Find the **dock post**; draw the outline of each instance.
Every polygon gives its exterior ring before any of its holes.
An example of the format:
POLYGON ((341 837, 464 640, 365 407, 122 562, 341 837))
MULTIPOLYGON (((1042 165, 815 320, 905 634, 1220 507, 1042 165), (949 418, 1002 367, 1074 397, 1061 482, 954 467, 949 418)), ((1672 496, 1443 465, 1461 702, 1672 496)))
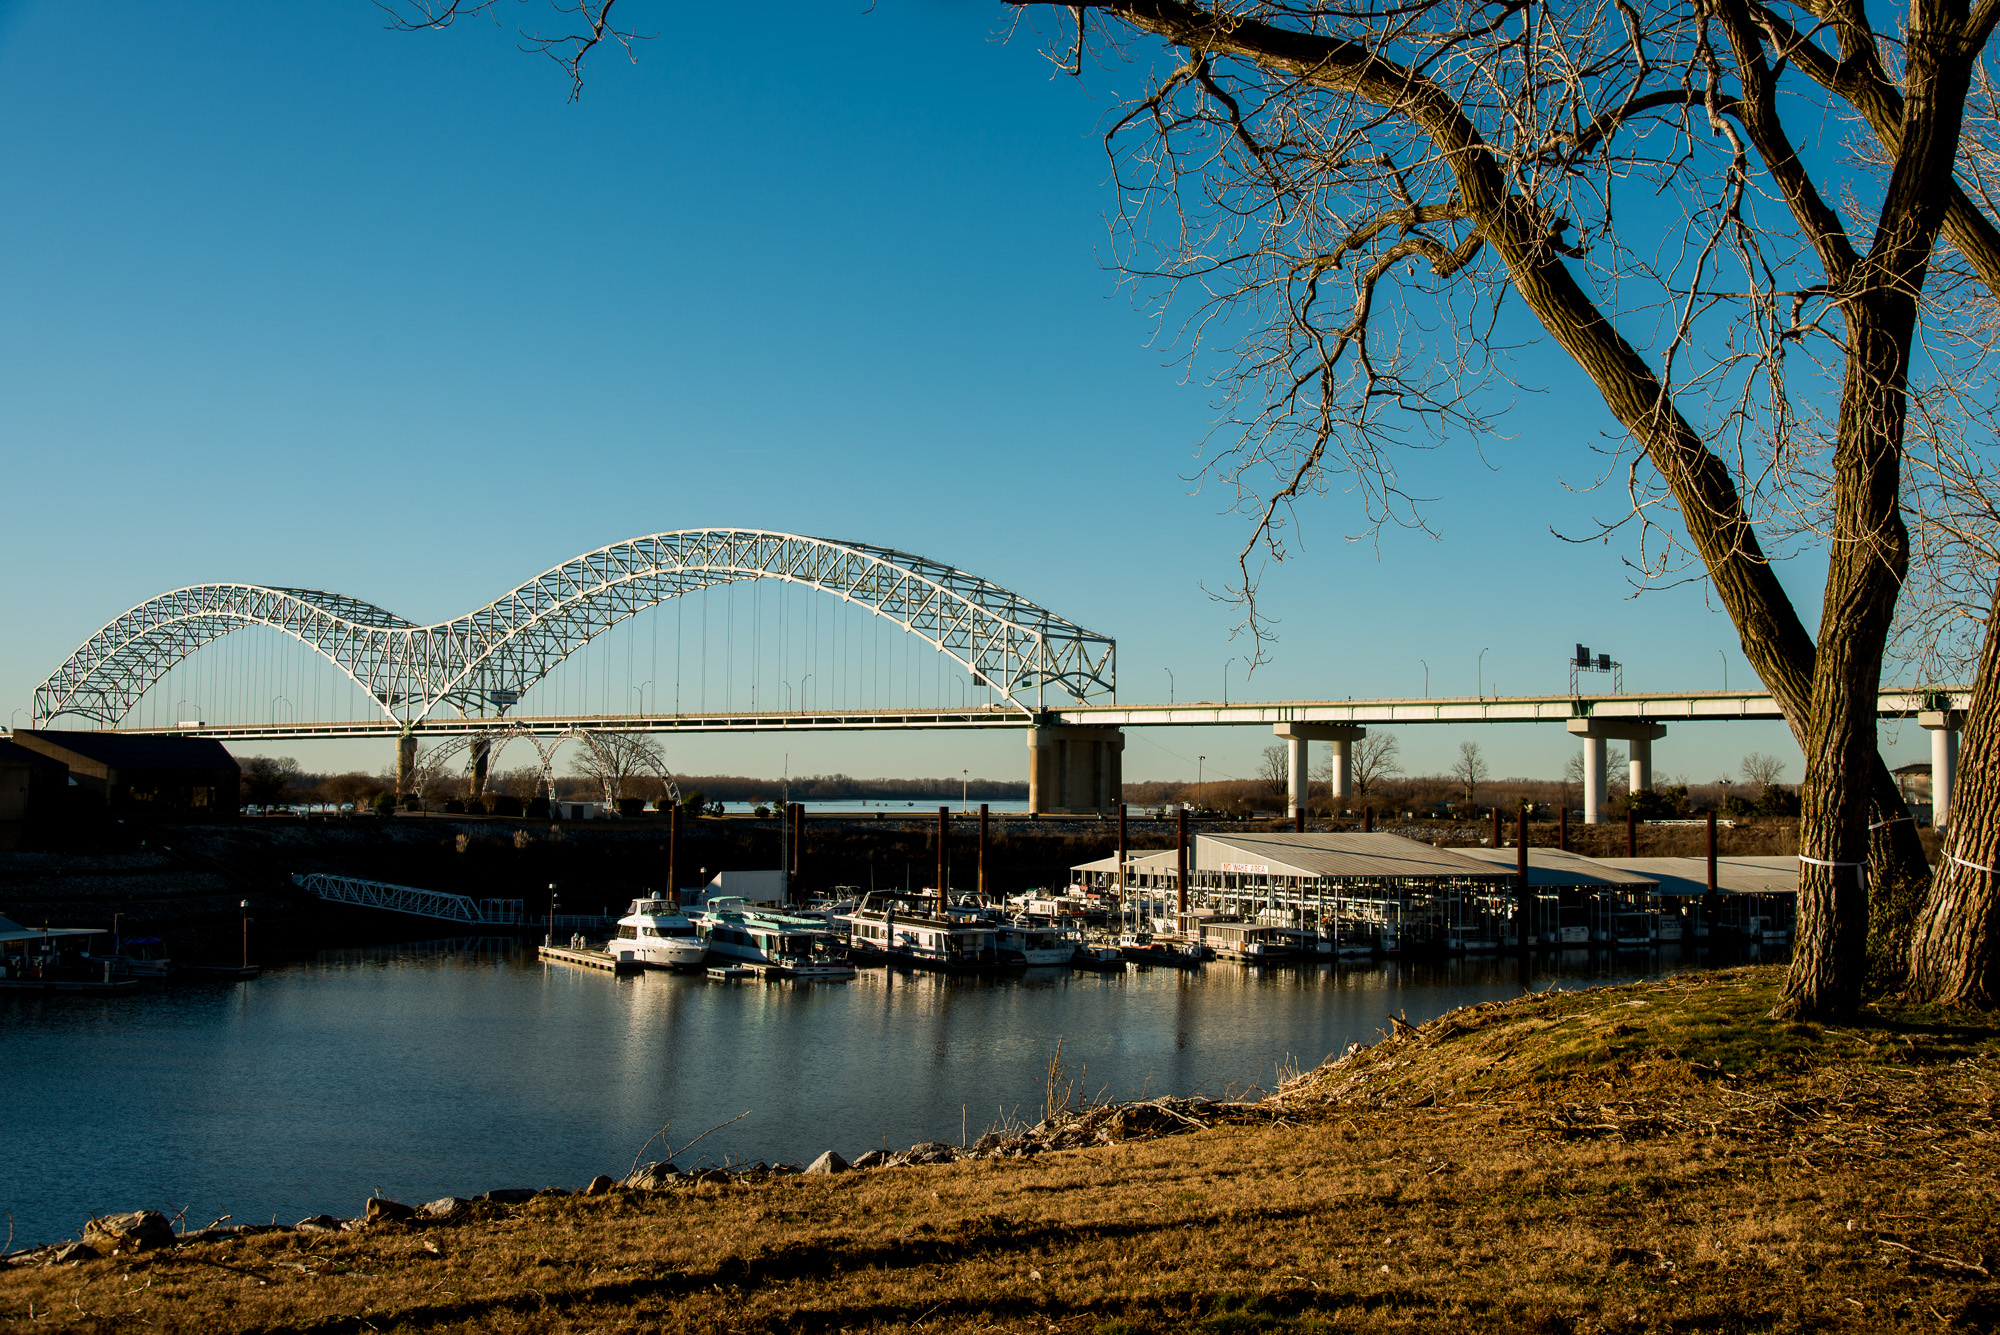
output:
POLYGON ((675 803, 670 806, 669 815, 666 868, 667 880, 667 896, 671 906, 678 908, 678 842, 681 812, 679 804, 675 803))
POLYGON ((1517 905, 1517 944, 1522 956, 1522 971, 1524 985, 1529 975, 1530 931, 1534 905, 1534 898, 1530 890, 1527 824, 1527 810, 1523 806, 1517 813, 1516 839, 1517 905))
POLYGON ((1372 821, 1373 811, 1372 806, 1366 806, 1363 811, 1361 833, 1368 833, 1372 832, 1372 821))
POLYGON ((1116 884, 1118 895, 1120 917, 1124 917, 1126 909, 1126 885, 1125 874, 1128 844, 1127 839, 1127 805, 1120 801, 1117 810, 1117 824, 1116 853, 1117 863, 1116 884))
POLYGON ((1188 891, 1188 837, 1186 808, 1182 805, 1177 812, 1178 821, 1177 834, 1177 891, 1178 895, 1177 916, 1177 926, 1184 937, 1191 933, 1187 919, 1189 898, 1188 891))
POLYGON ((1294 832, 1301 833, 1305 832, 1306 826, 1306 807, 1302 805, 1293 810, 1293 824, 1294 832))
POLYGON ((802 878, 805 817, 804 803, 794 803, 791 810, 791 871, 790 884, 794 905, 804 906, 806 900, 802 878))
POLYGON ((937 906, 939 917, 943 919, 949 902, 947 880, 947 854, 949 834, 949 806, 939 806, 938 811, 937 838, 937 906))
POLYGON ((1496 849, 1502 846, 1502 818, 1497 803, 1492 809, 1492 830, 1490 842, 1490 846, 1496 849))
POLYGON ((1628 805, 1626 816, 1626 857, 1631 858, 1636 857, 1636 811, 1628 805))
POLYGON ((988 893, 986 869, 986 858, 988 835, 989 804, 981 802, 978 812, 978 827, 976 865, 977 869, 977 891, 983 903, 988 893))
POLYGON ((1564 801, 1558 812, 1558 850, 1568 852, 1568 810, 1566 796, 1564 801))
POLYGON ((1715 938, 1719 915, 1719 900, 1717 870, 1717 836, 1716 813, 1712 810, 1707 813, 1706 830, 1707 839, 1706 878, 1706 893, 1704 905, 1704 915, 1707 920, 1711 941, 1715 938))

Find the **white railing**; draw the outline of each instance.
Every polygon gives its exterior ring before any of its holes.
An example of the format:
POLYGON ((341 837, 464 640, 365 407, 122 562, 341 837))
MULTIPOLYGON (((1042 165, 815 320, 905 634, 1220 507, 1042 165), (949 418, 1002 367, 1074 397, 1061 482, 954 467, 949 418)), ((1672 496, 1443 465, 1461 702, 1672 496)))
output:
POLYGON ((483 925, 518 925, 526 921, 523 901, 516 899, 473 899, 463 895, 419 889, 324 873, 293 874, 293 884, 325 901, 440 920, 483 925))

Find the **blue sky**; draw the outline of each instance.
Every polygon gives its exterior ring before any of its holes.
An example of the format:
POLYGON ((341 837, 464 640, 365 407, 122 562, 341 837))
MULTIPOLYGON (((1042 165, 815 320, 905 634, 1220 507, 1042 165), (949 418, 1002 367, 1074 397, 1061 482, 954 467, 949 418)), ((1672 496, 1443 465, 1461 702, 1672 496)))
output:
MULTIPOLYGON (((990 577, 1118 640, 1122 699, 1218 698, 1232 656, 1232 699, 1400 695, 1433 694, 1560 690, 1572 642, 1615 651, 1634 690, 1702 689, 1751 679, 1728 623, 1695 585, 1630 597, 1621 548, 1556 541, 1619 509, 1619 495, 1568 490, 1595 479, 1606 416, 1574 371, 1530 346, 1502 438, 1453 442, 1408 464, 1440 537, 1391 531, 1377 544, 1344 542, 1358 515, 1338 493, 1305 508, 1300 554, 1264 587, 1283 638, 1247 687, 1231 611, 1202 592, 1227 581, 1242 528, 1218 494, 1188 484, 1214 412, 1107 268, 1109 191, 1099 123, 1136 71, 1064 79, 996 5, 925 3, 764 5, 750 26, 727 7, 632 7, 668 32, 629 63, 607 53, 574 105, 561 72, 490 23, 399 35, 371 3, 158 5, 0 0, 0 254, 7 296, 0 304, 0 561, 0 710, 26 706, 35 683, 115 613, 171 586, 223 578, 337 589, 426 622, 462 612, 580 551, 645 532, 731 524, 852 538, 913 550, 990 577)), ((1018 735, 682 740, 669 760, 681 771, 828 772, 1023 774, 1018 735)), ((1245 730, 1135 732, 1125 755, 1129 779, 1251 770, 1268 737, 1245 730)), ((1442 770, 1462 739, 1482 740, 1498 774, 1555 774, 1572 745, 1557 729, 1405 730, 1406 765, 1442 770)), ((1779 726, 1677 728, 1655 751, 1660 771, 1708 779, 1754 748, 1797 757, 1779 726)), ((309 765, 385 765, 386 745, 291 750, 309 765)), ((1887 748, 1899 760, 1928 755, 1921 731, 1905 725, 1887 748)), ((1809 617, 1817 594, 1810 567, 1787 574, 1809 617)))

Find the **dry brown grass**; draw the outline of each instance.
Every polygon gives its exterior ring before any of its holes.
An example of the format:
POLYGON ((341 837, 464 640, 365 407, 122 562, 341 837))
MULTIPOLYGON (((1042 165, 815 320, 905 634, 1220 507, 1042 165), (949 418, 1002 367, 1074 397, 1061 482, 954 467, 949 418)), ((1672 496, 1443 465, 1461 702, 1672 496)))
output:
POLYGON ((0 1273, 0 1323, 21 1330, 505 1331, 994 1330, 1033 1332, 1197 1331, 1724 1331, 1989 1329, 2000 1313, 1995 1253, 1995 1032, 1948 1018, 1897 1011, 1851 1029, 1771 1028, 1756 1021, 1777 982, 1772 970, 1537 998, 1459 1012, 1303 1077, 1280 1095, 1285 1121, 1028 1158, 530 1202, 445 1226, 384 1225, 347 1235, 276 1234, 123 1258, 0 1273))

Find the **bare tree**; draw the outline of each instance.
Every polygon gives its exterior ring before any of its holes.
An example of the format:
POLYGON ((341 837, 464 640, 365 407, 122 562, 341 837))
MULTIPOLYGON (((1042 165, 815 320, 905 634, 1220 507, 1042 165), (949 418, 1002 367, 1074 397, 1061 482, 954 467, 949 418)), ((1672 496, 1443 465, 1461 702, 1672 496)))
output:
MULTIPOLYGON (((551 0, 550 8, 571 25, 571 30, 552 33, 526 28, 516 29, 523 50, 548 55, 571 80, 571 102, 581 95, 585 57, 606 40, 622 46, 631 57, 634 43, 649 36, 613 25, 610 12, 618 0, 551 0)), ((495 17, 501 0, 377 0, 378 5, 390 18, 390 27, 403 31, 447 28, 461 19, 478 16, 495 17)))
MULTIPOLYGON (((1800 942, 1780 1013, 1844 1015, 1857 1004, 1867 907, 1846 864, 1920 859, 1906 825, 1890 821, 1871 842, 1870 817, 1901 814, 1901 800, 1874 744, 1874 706, 1889 618, 1909 554, 1898 501, 1914 342, 1939 229, 1989 289, 2000 289, 2000 230, 1952 177, 1969 80, 2000 11, 1909 0, 1878 33, 1875 10, 1755 0, 1644 8, 1598 3, 1478 10, 1441 0, 1362 8, 1300 0, 1108 0, 1071 7, 1061 55, 1080 70, 1087 47, 1121 46, 1153 79, 1112 126, 1127 271, 1187 296, 1191 356, 1209 328, 1245 329, 1216 474, 1234 483, 1253 527, 1240 557, 1240 595, 1250 599, 1262 560, 1284 560, 1295 503, 1348 475, 1372 524, 1424 522, 1395 465, 1397 445, 1486 426, 1477 391, 1506 373, 1491 339, 1500 300, 1517 297, 1592 382, 1625 430, 1631 458, 1606 462, 1626 483, 1628 505, 1602 531, 1632 524, 1647 577, 1675 576, 1683 552, 1697 558, 1806 754, 1800 942), (1768 544, 1804 534, 1827 555, 1817 645, 1767 558, 1768 544), (1841 154, 1807 149, 1826 122, 1846 119, 1879 144, 1887 170, 1855 181, 1841 154), (1147 61, 1142 36, 1165 43, 1158 63, 1147 61)), ((1253 601, 1246 628, 1263 637, 1253 601)))
POLYGON ((1284 746, 1275 744, 1264 748, 1259 761, 1259 777, 1269 794, 1273 796, 1284 796, 1287 790, 1289 773, 1288 749, 1284 746))
POLYGON ((640 795, 637 782, 646 776, 659 776, 665 774, 665 764, 657 743, 644 733, 593 731, 578 735, 582 744, 572 763, 575 772, 594 781, 602 790, 606 805, 615 805, 619 799, 640 795))
MULTIPOLYGON (((1629 764, 1627 755, 1623 747, 1607 747, 1606 757, 1605 797, 1612 797, 1624 791, 1629 785, 1629 764)), ((1584 785, 1586 769, 1585 754, 1578 749, 1566 760, 1561 780, 1565 805, 1569 804, 1572 790, 1580 792, 1584 785)))
POLYGON ((1393 733, 1372 732, 1351 745, 1350 755, 1353 790, 1356 797, 1365 797, 1378 790, 1385 780, 1402 772, 1399 751, 1399 740, 1393 733))
POLYGON ((1739 765, 1739 772, 1745 781, 1760 790, 1779 783, 1786 767, 1785 762, 1778 758, 1761 752, 1753 752, 1743 757, 1739 765))
MULTIPOLYGON (((1360 798, 1381 794, 1385 781, 1401 773, 1399 740, 1394 734, 1377 731, 1349 744, 1349 764, 1352 796, 1360 798)), ((1310 777, 1321 790, 1331 796, 1334 762, 1330 750, 1314 764, 1310 777)))
POLYGON ((1490 776, 1490 770, 1478 744, 1470 741, 1462 743, 1459 749, 1459 758, 1451 770, 1452 777, 1463 789, 1467 803, 1475 802, 1478 787, 1490 776))

